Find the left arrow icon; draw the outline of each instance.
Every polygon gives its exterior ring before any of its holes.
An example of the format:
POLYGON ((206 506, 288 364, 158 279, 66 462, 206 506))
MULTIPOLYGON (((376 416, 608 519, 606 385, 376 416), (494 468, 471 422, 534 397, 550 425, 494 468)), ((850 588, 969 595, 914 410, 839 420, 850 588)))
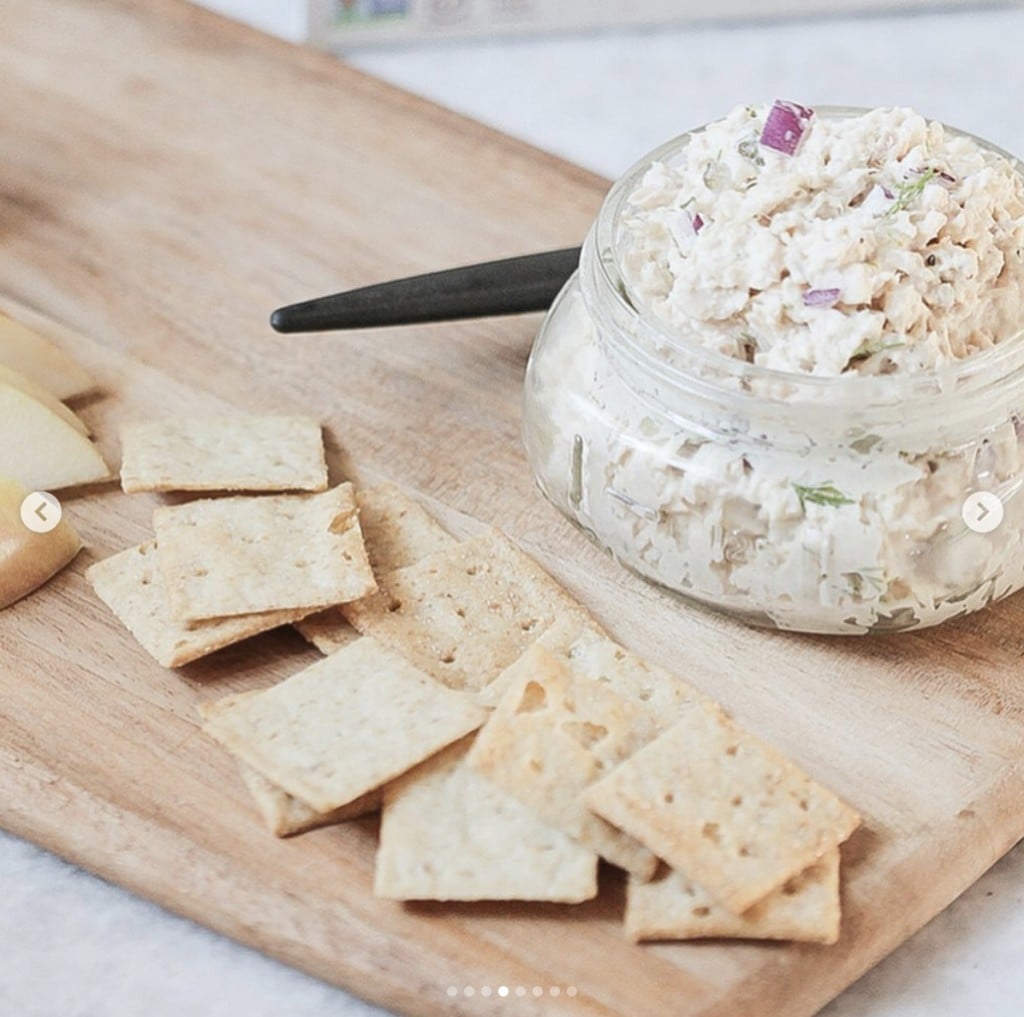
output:
POLYGON ((23 524, 31 531, 42 534, 50 532, 59 525, 62 515, 62 506, 56 497, 48 492, 36 492, 31 493, 24 498, 21 506, 20 513, 23 524))

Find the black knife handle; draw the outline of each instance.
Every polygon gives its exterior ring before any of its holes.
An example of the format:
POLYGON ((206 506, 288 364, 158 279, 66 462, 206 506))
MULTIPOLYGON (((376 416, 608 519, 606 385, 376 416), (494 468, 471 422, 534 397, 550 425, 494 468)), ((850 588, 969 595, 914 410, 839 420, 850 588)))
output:
POLYGON ((545 311, 578 265, 580 248, 575 247, 461 267, 382 283, 318 298, 280 308, 271 313, 270 324, 280 333, 325 331, 396 325, 545 311))

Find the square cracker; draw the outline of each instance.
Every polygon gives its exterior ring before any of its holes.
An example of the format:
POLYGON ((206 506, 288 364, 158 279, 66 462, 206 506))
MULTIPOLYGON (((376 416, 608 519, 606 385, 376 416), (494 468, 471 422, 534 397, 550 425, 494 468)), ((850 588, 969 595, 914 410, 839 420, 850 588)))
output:
POLYGON ((487 714, 466 696, 444 687, 371 638, 363 638, 269 689, 245 699, 205 723, 204 729, 244 762, 290 794, 323 814, 348 804, 379 787, 480 726, 487 714))
MULTIPOLYGON (((244 762, 236 760, 241 776, 269 830, 279 837, 286 837, 357 818, 379 810, 382 803, 382 790, 374 790, 337 809, 324 813, 319 812, 306 803, 290 794, 244 762)), ((220 715, 256 692, 229 695, 219 700, 199 704, 199 711, 204 720, 220 715)))
POLYGON ((772 892, 741 915, 734 914, 720 904, 706 891, 679 872, 663 866, 654 880, 645 883, 631 878, 627 886, 625 925, 627 935, 635 941, 666 939, 734 938, 800 941, 830 945, 838 942, 840 927, 840 850, 835 848, 828 851, 819 861, 772 892))
MULTIPOLYGON (((420 504, 403 493, 396 484, 387 483, 376 487, 355 492, 360 525, 370 564, 377 576, 411 564, 430 554, 454 545, 457 541, 426 512, 420 504)), ((296 629, 322 653, 329 654, 358 638, 358 634, 337 608, 332 607, 311 616, 296 624, 296 629)))
POLYGON ((375 873, 374 894, 396 900, 517 900, 577 903, 597 895, 597 856, 537 818, 533 812, 465 764, 472 735, 421 764, 386 787, 375 873))
POLYGON ((121 429, 122 460, 121 473, 122 489, 128 493, 148 491, 321 491, 327 488, 327 472, 320 424, 311 418, 292 416, 227 416, 203 418, 184 417, 124 424, 121 429))
MULTIPOLYGON (((573 672, 599 682, 645 711, 652 717, 660 730, 671 725, 684 709, 697 701, 709 704, 713 701, 673 674, 649 664, 611 639, 592 619, 583 618, 576 614, 561 617, 538 637, 537 643, 571 668, 573 672)), ((480 693, 479 700, 483 705, 494 706, 519 673, 514 663, 480 693)))
POLYGON ((496 530, 489 532, 379 577, 380 589, 373 597, 343 605, 342 612, 355 628, 396 649, 425 671, 452 688, 477 691, 491 682, 562 614, 585 614, 582 607, 528 556, 496 530))
POLYGON ((696 704, 678 722, 589 789, 583 797, 588 807, 650 848, 658 856, 696 882, 734 914, 740 914, 843 842, 860 822, 857 814, 829 791, 811 780, 798 766, 733 723, 720 709, 696 704))
POLYGON ((535 811, 539 818, 615 864, 644 879, 654 874, 657 858, 636 841, 589 811, 581 799, 585 789, 656 735, 656 725, 646 712, 595 680, 577 674, 541 646, 535 644, 514 664, 515 674, 498 706, 478 735, 468 758, 471 766, 535 811))
POLYGON ((170 615, 166 590, 157 560, 159 556, 155 542, 148 542, 120 552, 89 567, 86 576, 96 592, 149 654, 165 667, 175 668, 254 635, 297 620, 305 614, 304 610, 270 611, 208 621, 190 627, 170 615))
POLYGON ((242 496, 203 500, 155 509, 154 522, 161 567, 173 615, 187 622, 271 610, 305 608, 308 614, 315 609, 362 597, 377 588, 365 551, 351 483, 317 494, 242 496))
POLYGON ((457 540, 446 530, 416 501, 407 495, 394 483, 386 483, 356 492, 359 518, 370 563, 377 573, 384 573, 408 566, 431 554, 456 545, 457 540))

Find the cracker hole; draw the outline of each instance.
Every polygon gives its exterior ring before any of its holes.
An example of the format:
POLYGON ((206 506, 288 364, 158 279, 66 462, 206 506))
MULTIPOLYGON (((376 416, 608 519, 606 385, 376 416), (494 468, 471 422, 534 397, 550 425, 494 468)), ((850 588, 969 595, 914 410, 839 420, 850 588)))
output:
POLYGON ((669 805, 673 804, 675 800, 673 792, 669 791, 664 793, 662 797, 663 803, 669 805))
POLYGON ((699 918, 705 918, 709 916, 711 912, 709 907, 703 905, 692 908, 692 916, 699 918))
POLYGON ((809 811, 809 802, 807 798, 801 798, 798 803, 800 809, 805 812, 809 811))
POLYGON ((194 576, 197 578, 201 578, 205 577, 209 574, 207 569, 203 568, 199 568, 194 571, 194 576))
POLYGON ((719 824, 712 822, 706 822, 702 828, 701 833, 704 838, 716 844, 720 844, 720 835, 719 824))
POLYGON ((604 726, 585 721, 579 722, 570 721, 562 724, 561 729, 571 738, 586 749, 590 749, 598 743, 608 735, 608 729, 604 726))
POLYGON ((791 897, 797 895, 799 891, 799 888, 797 884, 797 879, 794 878, 788 881, 783 885, 782 890, 783 895, 791 897))
POLYGON ((756 852, 749 844, 742 844, 738 851, 738 856, 742 858, 747 858, 756 857, 756 852))
POLYGON ((455 662, 456 656, 455 651, 449 651, 440 657, 440 661, 445 664, 451 664, 455 662))
POLYGON ((467 614, 466 610, 462 607, 458 607, 455 612, 458 617, 465 619, 467 614))
POLYGON ((466 568, 466 574, 470 576, 475 576, 478 571, 478 567, 475 565, 471 565, 466 568))
POLYGON ((402 601, 396 598, 392 598, 387 607, 388 612, 394 613, 402 609, 402 601))
POLYGON ((535 712, 544 708, 547 702, 547 697, 545 689, 538 682, 530 681, 526 684, 515 713, 526 713, 535 712))
POLYGON ((538 620, 534 618, 526 619, 520 620, 520 628, 525 632, 530 632, 537 626, 538 620))
POLYGON ((530 757, 528 765, 530 770, 537 774, 541 774, 543 771, 543 761, 536 757, 530 757))
POLYGON ((730 801, 731 806, 735 807, 739 807, 743 802, 743 798, 739 795, 735 795, 730 801))
POLYGON ((620 662, 625 660, 626 653, 621 649, 617 649, 614 654, 615 660, 620 662))
POLYGON ((645 688, 640 691, 638 695, 638 699, 642 702, 649 702, 652 697, 652 692, 649 688, 645 688))
POLYGON ((738 754, 738 745, 732 744, 727 747, 725 751, 727 756, 734 757, 738 754))

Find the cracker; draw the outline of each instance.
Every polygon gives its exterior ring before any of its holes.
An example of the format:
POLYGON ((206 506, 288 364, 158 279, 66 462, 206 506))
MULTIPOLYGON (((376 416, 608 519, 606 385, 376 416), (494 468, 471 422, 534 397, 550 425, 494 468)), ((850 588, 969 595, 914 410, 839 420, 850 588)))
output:
MULTIPOLYGON (((286 837, 357 818, 379 810, 382 804, 382 790, 376 789, 339 808, 325 813, 318 812, 306 803, 295 797, 243 762, 237 761, 240 774, 266 825, 275 836, 286 837)), ((226 696, 220 700, 199 704, 199 711, 204 720, 219 715, 247 697, 258 693, 251 692, 226 696)))
POLYGON ((242 496, 200 500, 176 506, 160 507, 154 513, 154 527, 160 551, 160 563, 173 615, 187 622, 272 610, 302 608, 312 610, 363 597, 377 587, 363 545, 351 483, 317 494, 242 496))
POLYGON ((188 417, 124 424, 121 429, 122 460, 121 481, 124 492, 162 491, 323 491, 327 486, 327 472, 320 423, 310 418, 291 416, 234 416, 201 418, 188 417))
POLYGON ((205 730, 252 768, 320 813, 336 809, 379 787, 478 727, 487 715, 466 696, 443 687, 393 652, 369 638, 363 638, 281 683, 240 702, 231 709, 206 721, 205 730))
POLYGON ((625 926, 627 935, 635 941, 666 939, 736 938, 808 942, 830 945, 838 941, 840 926, 840 851, 835 848, 828 851, 819 861, 772 892, 741 915, 735 915, 720 904, 706 891, 679 872, 664 866, 654 880, 645 883, 632 879, 628 882, 625 926))
POLYGON ((299 634, 324 655, 329 655, 360 638, 359 632, 348 623, 338 608, 332 607, 308 616, 293 625, 299 634))
MULTIPOLYGON (((454 545, 457 541, 415 501, 407 496, 395 485, 389 483, 356 492, 360 524, 370 564, 377 575, 412 564, 427 555, 454 545)), ((330 608, 304 619, 295 626, 299 633, 324 654, 332 653, 358 638, 358 633, 336 608, 330 608)))
POLYGON ((597 895, 597 856, 534 816, 533 812, 465 764, 472 736, 443 751, 393 782, 386 790, 376 865, 374 891, 377 896, 400 900, 517 900, 577 903, 597 895))
POLYGON ((376 573, 384 573, 408 566, 431 554, 453 546, 458 542, 420 504, 408 496, 394 483, 387 483, 356 492, 360 523, 369 559, 376 573))
POLYGON ((682 719, 585 792, 584 800, 591 809, 650 848, 658 856, 696 882, 734 914, 741 913, 817 861, 849 836, 859 823, 858 815, 829 791, 814 782, 793 763, 732 722, 717 708, 698 705, 684 712, 682 719))
POLYGON ((429 556, 410 566, 381 575, 379 593, 364 600, 343 605, 341 611, 355 628, 393 647, 425 671, 452 688, 477 691, 491 682, 563 613, 583 613, 583 609, 527 555, 497 531, 492 531, 429 556))
MULTIPOLYGON (((581 618, 578 614, 561 617, 538 637, 537 643, 565 663, 576 673, 595 680, 647 711, 661 728, 670 726, 686 707, 695 702, 712 703, 710 699, 677 677, 644 661, 614 641, 591 619, 581 618)), ((519 672, 513 664, 479 694, 479 700, 483 705, 494 706, 519 672)))
POLYGON ((472 767, 534 810, 538 817, 598 854, 641 878, 650 878, 656 867, 656 857, 636 841, 585 808, 582 795, 586 788, 656 735, 656 726, 647 713, 598 682, 577 674, 541 646, 534 645, 515 664, 516 674, 500 703, 478 735, 468 759, 472 767))
POLYGON ((209 621, 190 627, 171 616, 155 543, 148 542, 120 552, 89 567, 86 576, 96 592, 149 654, 165 667, 176 668, 222 648, 267 630, 298 620, 305 612, 301 610, 271 611, 209 621))

